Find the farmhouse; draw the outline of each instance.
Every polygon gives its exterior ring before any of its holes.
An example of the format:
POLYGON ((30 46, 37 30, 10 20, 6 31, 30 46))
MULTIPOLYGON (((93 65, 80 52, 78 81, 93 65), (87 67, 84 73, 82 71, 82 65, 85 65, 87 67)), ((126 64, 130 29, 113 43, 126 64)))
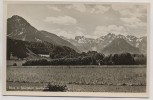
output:
POLYGON ((47 54, 37 54, 42 57, 47 57, 47 58, 51 57, 47 54))

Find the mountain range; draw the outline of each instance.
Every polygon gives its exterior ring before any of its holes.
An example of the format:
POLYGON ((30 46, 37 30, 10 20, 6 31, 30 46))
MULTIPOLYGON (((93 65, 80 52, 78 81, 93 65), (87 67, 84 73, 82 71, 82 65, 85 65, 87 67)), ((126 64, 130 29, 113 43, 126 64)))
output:
MULTIPOLYGON (((128 45, 131 45, 131 47, 138 48, 141 53, 146 54, 147 48, 147 37, 145 36, 138 38, 136 36, 128 35, 126 36, 118 34, 120 35, 116 35, 112 33, 108 33, 107 35, 103 36, 100 37, 96 39, 88 38, 87 38, 83 36, 76 36, 75 39, 69 39, 65 37, 61 36, 63 37, 60 37, 70 42, 75 46, 81 51, 83 52, 92 51, 97 51, 103 53, 103 49, 111 43, 112 43, 117 40, 121 42, 123 42, 123 41, 127 44, 125 45, 121 45, 123 46, 127 46, 128 48, 128 45)), ((120 45, 119 46, 120 48, 120 45)))
MULTIPOLYGON (((51 52, 56 50, 60 52, 63 56, 62 50, 67 55, 71 53, 72 54, 73 53, 77 55, 77 53, 92 51, 96 51, 101 53, 108 54, 119 53, 126 52, 140 54, 138 53, 146 54, 147 45, 147 37, 142 37, 138 38, 134 36, 130 35, 125 36, 123 35, 116 35, 112 33, 108 33, 107 35, 103 36, 100 37, 96 39, 88 38, 84 36, 76 36, 75 39, 70 39, 66 37, 61 36, 57 36, 56 34, 45 31, 41 31, 32 26, 30 23, 23 18, 17 15, 15 15, 10 18, 7 19, 7 37, 10 39, 8 40, 15 43, 9 43, 12 44, 7 46, 11 46, 7 48, 11 48, 14 47, 12 48, 16 50, 20 49, 15 46, 19 46, 23 49, 25 48, 26 50, 20 50, 19 52, 25 51, 24 52, 24 54, 33 54, 33 55, 41 53, 43 54, 47 54, 51 52), (34 46, 35 48, 31 47, 34 46), (42 48, 38 47, 41 46, 42 48), (37 50, 40 49, 42 50, 37 50)), ((18 53, 15 51, 14 51, 14 52, 18 53)), ((13 51, 8 51, 11 52, 13 51)))

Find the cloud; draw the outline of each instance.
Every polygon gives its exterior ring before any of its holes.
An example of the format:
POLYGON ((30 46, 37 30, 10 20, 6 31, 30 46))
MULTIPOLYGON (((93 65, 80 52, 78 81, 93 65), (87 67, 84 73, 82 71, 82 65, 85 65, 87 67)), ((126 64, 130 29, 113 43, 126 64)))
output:
POLYGON ((54 33, 59 36, 63 36, 69 38, 74 38, 74 36, 75 35, 71 34, 71 32, 68 32, 62 29, 59 28, 51 30, 52 33, 54 33))
POLYGON ((57 7, 52 5, 51 5, 47 5, 47 8, 53 10, 60 12, 62 10, 57 7))
POLYGON ((97 5, 95 7, 91 8, 90 14, 91 13, 102 13, 102 14, 108 11, 110 8, 109 6, 97 5))
POLYGON ((67 25, 76 24, 77 22, 78 21, 74 18, 70 16, 60 16, 56 17, 46 17, 44 21, 47 22, 57 24, 63 25, 67 25))
POLYGON ((147 16, 147 6, 145 5, 127 5, 121 4, 123 5, 119 4, 112 4, 112 8, 114 11, 118 11, 122 16, 135 17, 143 17, 147 16))
POLYGON ((83 4, 73 4, 66 7, 66 8, 70 9, 74 9, 80 12, 86 12, 86 10, 87 10, 85 5, 83 4))
POLYGON ((85 29, 81 27, 77 26, 76 29, 77 30, 81 31, 85 31, 85 29))
POLYGON ((50 31, 51 33, 55 33, 56 35, 65 37, 71 39, 73 39, 77 36, 84 36, 88 38, 94 38, 94 36, 93 35, 85 34, 85 32, 83 32, 84 29, 80 27, 79 26, 79 30, 78 27, 72 30, 64 29, 60 28, 52 29, 50 31), (81 28, 81 29, 80 30, 80 28, 81 28))
POLYGON ((99 37, 109 34, 107 33, 121 34, 126 34, 126 29, 122 26, 113 25, 110 25, 106 26, 98 26, 96 27, 94 32, 93 32, 95 36, 99 37))
POLYGON ((120 19, 123 23, 123 24, 128 30, 128 28, 137 29, 139 28, 140 31, 142 28, 145 29, 147 25, 146 18, 147 20, 147 5, 134 5, 128 4, 130 5, 121 4, 123 5, 116 4, 112 4, 112 9, 115 11, 119 12, 121 15, 120 19))
POLYGON ((108 11, 110 7, 108 6, 98 5, 100 4, 93 6, 92 6, 81 4, 72 4, 74 5, 69 5, 65 8, 70 9, 74 9, 82 13, 84 12, 93 13, 97 13, 95 14, 102 13, 102 14, 108 11))
POLYGON ((71 38, 72 39, 73 38, 74 40, 75 36, 85 36, 82 31, 78 30, 72 30, 74 31, 70 30, 66 30, 58 28, 56 29, 51 30, 51 32, 57 34, 59 36, 63 36, 67 38, 71 38))
POLYGON ((132 9, 133 7, 133 5, 129 5, 125 4, 127 5, 121 4, 112 4, 112 9, 116 11, 124 10, 128 9, 132 9))
POLYGON ((146 27, 147 24, 146 23, 141 21, 139 18, 135 17, 132 17, 128 18, 120 18, 125 24, 124 25, 128 27, 133 28, 146 27))

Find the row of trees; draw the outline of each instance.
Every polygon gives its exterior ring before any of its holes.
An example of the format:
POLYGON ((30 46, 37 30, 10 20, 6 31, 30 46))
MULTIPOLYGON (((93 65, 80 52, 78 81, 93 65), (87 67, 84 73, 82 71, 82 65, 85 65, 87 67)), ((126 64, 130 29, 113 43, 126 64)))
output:
POLYGON ((102 54, 98 53, 94 51, 90 51, 86 53, 81 53, 80 56, 79 56, 75 58, 58 58, 49 60, 43 59, 37 60, 33 60, 25 61, 27 62, 23 63, 23 66, 38 65, 140 65, 138 64, 145 65, 146 63, 146 56, 142 55, 126 53, 117 54, 113 54, 106 56, 102 54))

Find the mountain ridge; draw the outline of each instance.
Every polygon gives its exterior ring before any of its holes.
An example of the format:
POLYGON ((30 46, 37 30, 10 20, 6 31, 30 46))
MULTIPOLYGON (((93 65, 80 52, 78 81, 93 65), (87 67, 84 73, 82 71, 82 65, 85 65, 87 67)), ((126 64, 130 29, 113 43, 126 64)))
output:
POLYGON ((79 50, 84 52, 89 51, 95 50, 99 52, 102 52, 100 51, 114 40, 114 39, 121 38, 125 40, 126 40, 126 42, 133 46, 137 48, 139 48, 142 53, 146 54, 147 49, 146 45, 147 47, 146 43, 147 45, 147 37, 143 36, 144 37, 140 37, 138 38, 132 35, 128 35, 126 36, 119 34, 120 35, 116 35, 112 33, 108 33, 107 35, 99 37, 100 38, 94 39, 89 39, 83 36, 76 36, 79 37, 80 40, 72 39, 62 38, 70 42, 76 46, 76 48, 77 46, 79 50))
POLYGON ((7 23, 7 36, 10 38, 18 40, 27 41, 37 42, 46 41, 56 45, 62 46, 66 46, 71 48, 77 51, 78 52, 80 52, 74 45, 69 42, 65 40, 64 40, 56 35, 52 33, 45 31, 40 31, 38 30, 27 22, 24 18, 17 15, 15 15, 10 18, 8 18, 7 23))
POLYGON ((135 54, 140 54, 140 50, 137 48, 131 45, 125 40, 121 38, 117 38, 115 39, 108 45, 101 50, 101 53, 108 54, 106 55, 113 54, 128 53, 135 54))

